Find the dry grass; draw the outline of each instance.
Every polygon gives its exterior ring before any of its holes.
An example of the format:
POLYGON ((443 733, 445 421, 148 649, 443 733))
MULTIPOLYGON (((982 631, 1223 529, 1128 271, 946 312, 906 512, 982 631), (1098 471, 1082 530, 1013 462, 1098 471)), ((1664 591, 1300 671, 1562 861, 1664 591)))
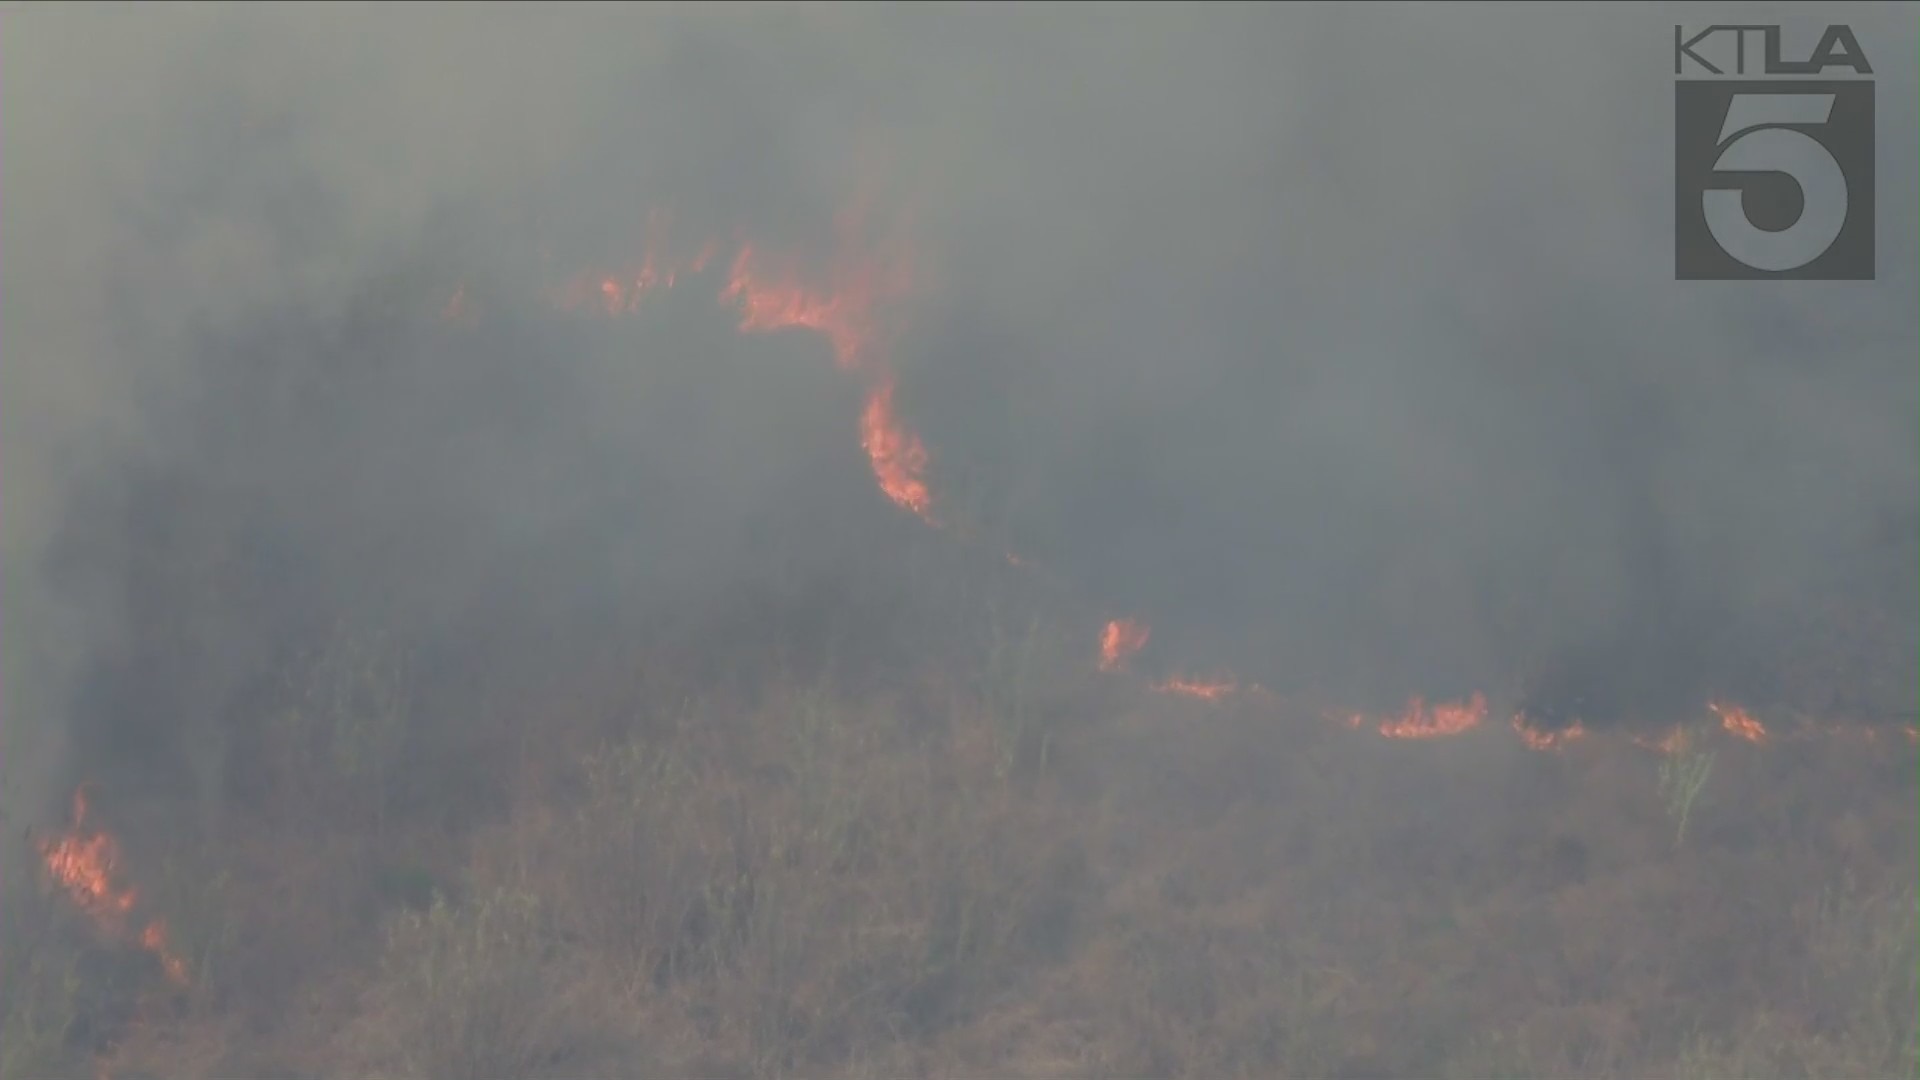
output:
POLYGON ((512 797, 464 829, 406 811, 394 788, 409 744, 389 668, 362 656, 282 724, 258 752, 305 779, 259 795, 262 812, 210 849, 185 841, 148 859, 152 902, 169 912, 195 968, 189 993, 156 997, 150 971, 42 898, 9 911, 8 985, 1 1075, 488 1077, 492 1076, 1611 1077, 1916 1076, 1915 755, 1906 743, 1756 748, 1718 738, 1712 771, 1688 793, 1684 835, 1656 754, 1618 741, 1534 754, 1491 732, 1403 745, 1320 720, 1316 709, 1268 700, 1210 706, 1069 676, 1042 632, 1024 627, 989 649, 977 680, 933 679, 905 694, 788 684, 733 703, 582 690, 524 730, 457 759, 512 797), (369 697, 347 675, 377 673, 369 697))

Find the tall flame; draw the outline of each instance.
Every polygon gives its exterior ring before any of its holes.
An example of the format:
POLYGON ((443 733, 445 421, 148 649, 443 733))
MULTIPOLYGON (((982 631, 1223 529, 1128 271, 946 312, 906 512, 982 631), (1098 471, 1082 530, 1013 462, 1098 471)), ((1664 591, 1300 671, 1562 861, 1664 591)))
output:
MULTIPOLYGON (((87 825, 87 804, 84 788, 75 791, 72 824, 65 834, 42 840, 38 846, 47 872, 73 902, 104 933, 116 937, 127 936, 128 922, 139 900, 136 890, 115 883, 120 858, 118 843, 110 833, 90 830, 87 825)), ((169 979, 183 987, 188 982, 185 961, 172 951, 164 921, 155 918, 136 934, 135 940, 158 960, 169 979)))
POLYGON ((862 378, 868 386, 861 420, 861 441, 879 488, 892 501, 933 526, 932 499, 925 477, 929 456, 919 436, 905 425, 894 409, 895 375, 887 358, 883 305, 906 294, 909 274, 903 260, 888 261, 861 242, 858 218, 849 212, 840 218, 840 250, 828 269, 824 288, 811 286, 797 260, 773 258, 751 245, 743 245, 735 258, 723 298, 739 305, 742 332, 761 333, 807 328, 827 338, 839 368, 862 378))
POLYGON ((923 477, 928 463, 928 455, 919 437, 900 422, 892 408, 893 378, 890 373, 879 378, 870 390, 862 416, 862 445, 867 454, 877 483, 890 500, 932 524, 930 492, 923 477))
POLYGON ((1150 630, 1147 625, 1131 618, 1122 618, 1108 621, 1102 631, 1099 667, 1104 671, 1116 671, 1123 668, 1128 659, 1144 647, 1149 638, 1150 630))

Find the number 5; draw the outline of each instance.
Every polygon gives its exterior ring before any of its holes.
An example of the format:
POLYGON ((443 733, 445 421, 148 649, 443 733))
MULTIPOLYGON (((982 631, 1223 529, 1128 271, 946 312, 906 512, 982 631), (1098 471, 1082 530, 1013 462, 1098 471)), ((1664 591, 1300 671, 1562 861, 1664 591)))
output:
POLYGON ((1757 270, 1774 272, 1794 270, 1811 262, 1825 252, 1840 234, 1848 212, 1848 192, 1845 174, 1825 145, 1803 132, 1783 125, 1821 125, 1828 122, 1834 101, 1833 94, 1740 94, 1732 96, 1719 138, 1722 151, 1714 167, 1715 173, 1756 172, 1782 174, 1799 184, 1803 202, 1800 217, 1787 229, 1769 232, 1754 225, 1745 210, 1741 190, 1711 189, 1702 193, 1706 226, 1724 251, 1757 270))

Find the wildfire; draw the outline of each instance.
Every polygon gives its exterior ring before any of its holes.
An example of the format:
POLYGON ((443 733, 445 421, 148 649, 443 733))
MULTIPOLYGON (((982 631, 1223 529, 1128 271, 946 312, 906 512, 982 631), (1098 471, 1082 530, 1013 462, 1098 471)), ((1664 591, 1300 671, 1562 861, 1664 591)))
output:
POLYGON ((177 985, 184 986, 188 983, 185 962, 171 948, 167 929, 163 921, 156 919, 148 924, 141 933, 139 940, 141 945, 158 959, 169 979, 177 985))
MULTIPOLYGON (((1380 722, 1377 729, 1382 736, 1399 739, 1424 739, 1461 734, 1478 726, 1486 719, 1487 707, 1483 694, 1476 693, 1465 702, 1440 703, 1429 706, 1420 698, 1413 698, 1400 715, 1380 722)), ((1357 727, 1365 723, 1364 718, 1356 716, 1350 722, 1357 727)))
POLYGON ((735 259, 722 299, 739 304, 741 315, 740 330, 750 333, 797 329, 813 330, 828 339, 840 369, 858 373, 874 361, 871 356, 873 327, 871 291, 857 277, 842 283, 845 289, 820 292, 806 288, 793 261, 768 259, 751 246, 743 246, 735 259))
POLYGON ((1107 621, 1102 633, 1099 667, 1103 671, 1120 671, 1129 659, 1146 645, 1151 631, 1148 626, 1130 617, 1107 621))
POLYGON ((717 255, 718 246, 710 241, 704 244, 688 259, 676 254, 671 239, 671 218, 661 210, 649 212, 638 260, 617 271, 587 272, 575 275, 551 292, 549 300, 564 311, 599 310, 611 316, 638 311, 643 298, 655 292, 672 289, 684 275, 701 273, 717 255))
POLYGON ((1559 749, 1571 742, 1584 738, 1588 733, 1578 721, 1566 728, 1558 731, 1544 731, 1533 728, 1526 721, 1524 715, 1516 714, 1512 720, 1512 727, 1526 746, 1533 750, 1544 751, 1559 749))
MULTIPOLYGON (((864 379, 867 395, 860 419, 861 441, 878 486, 889 499, 933 526, 932 499, 925 477, 929 457, 921 438, 894 411, 895 375, 885 353, 885 306, 906 295, 909 277, 904 258, 886 259, 863 243, 858 215, 848 212, 839 217, 840 247, 822 272, 790 256, 776 255, 740 239, 718 299, 737 308, 741 333, 770 333, 801 328, 826 338, 839 369, 864 379)), ((578 273, 550 294, 550 303, 564 311, 597 311, 614 316, 636 312, 648 294, 673 288, 686 276, 703 272, 720 255, 720 244, 709 239, 686 260, 674 255, 669 216, 657 211, 649 215, 639 260, 622 271, 578 273)), ((464 293, 456 293, 443 315, 451 320, 464 309, 464 293)))
MULTIPOLYGON (((111 833, 90 830, 87 825, 87 804, 83 787, 74 794, 73 825, 59 837, 42 840, 38 847, 48 873, 80 910, 89 916, 103 933, 117 937, 126 935, 128 921, 139 899, 136 890, 114 883, 119 866, 119 847, 111 833)), ((157 959, 170 980, 184 986, 188 980, 184 961, 172 951, 164 921, 154 918, 136 935, 137 942, 157 959)))
POLYGON ((796 260, 771 258, 750 245, 743 245, 734 261, 723 298, 740 306, 742 332, 760 333, 807 328, 827 338, 839 369, 858 375, 867 382, 867 396, 861 419, 861 440, 877 483, 888 499, 934 526, 932 499, 925 477, 929 457, 920 437, 901 421, 894 409, 895 375, 885 355, 882 307, 906 292, 908 276, 904 260, 885 261, 861 242, 858 218, 849 212, 840 216, 840 251, 828 269, 826 288, 812 288, 796 260))
MULTIPOLYGON (((892 306, 909 293, 910 265, 903 252, 870 245, 862 234, 860 213, 849 210, 836 217, 837 242, 827 260, 808 260, 760 246, 736 231, 718 301, 734 307, 742 334, 808 330, 826 339, 838 369, 862 380, 866 394, 859 421, 861 443, 879 490, 891 501, 935 528, 934 499, 926 477, 930 458, 923 440, 895 411, 896 373, 889 358, 892 306)), ((675 251, 668 214, 650 212, 638 260, 620 271, 577 274, 549 296, 561 309, 620 315, 637 311, 643 298, 705 271, 721 257, 722 245, 712 240, 675 251)), ((1488 717, 1485 696, 1477 692, 1464 701, 1429 704, 1415 697, 1399 715, 1382 719, 1356 714, 1346 720, 1355 729, 1371 726, 1388 739, 1430 739, 1462 734, 1480 727, 1488 717)), ((1121 672, 1149 640, 1149 626, 1134 618, 1108 620, 1101 633, 1098 667, 1103 672, 1121 672)), ((1149 684, 1152 690, 1212 702, 1240 692, 1263 693, 1258 686, 1243 687, 1233 678, 1198 679, 1176 675, 1149 684)), ((1592 734, 1579 723, 1555 732, 1533 728, 1524 715, 1514 715, 1510 726, 1528 748, 1544 751, 1558 749, 1592 734)), ((1757 744, 1769 741, 1769 731, 1743 707, 1713 702, 1709 707, 1728 734, 1757 744)), ((1628 736, 1637 744, 1668 754, 1686 748, 1688 735, 1678 727, 1662 739, 1628 736)), ((473 310, 463 284, 441 313, 448 320, 472 318, 473 310)), ((82 906, 131 902, 131 894, 91 894, 70 885, 82 906)), ((148 948, 164 954, 164 928, 155 923, 148 948)), ((1009 551, 1003 557, 1013 567, 1038 572, 1025 560, 1009 551)), ((1908 724, 1901 729, 1910 741, 1920 742, 1920 729, 1908 724)), ((959 524, 952 531, 962 540, 973 540, 959 524)), ((111 853, 111 838, 97 837, 107 852, 111 853)))
POLYGON ((1708 708, 1721 718, 1724 729, 1729 733, 1754 743, 1764 743, 1768 736, 1767 730, 1744 709, 1738 706, 1710 703, 1708 708))
POLYGON ((928 462, 928 454, 919 437, 900 423, 892 409, 893 380, 888 373, 870 390, 862 416, 862 445, 867 453, 877 484, 893 502, 931 523, 931 495, 923 478, 928 462))
POLYGON ((1209 681, 1200 681, 1179 677, 1173 677, 1152 685, 1156 692, 1177 694, 1209 701, 1216 701, 1236 691, 1238 687, 1237 683, 1231 680, 1209 681))

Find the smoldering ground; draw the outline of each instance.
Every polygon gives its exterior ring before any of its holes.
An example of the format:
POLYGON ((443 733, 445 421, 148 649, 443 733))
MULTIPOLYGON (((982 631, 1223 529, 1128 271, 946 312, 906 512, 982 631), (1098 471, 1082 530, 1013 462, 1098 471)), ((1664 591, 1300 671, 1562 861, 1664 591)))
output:
MULTIPOLYGON (((904 588, 884 568, 915 523, 875 495, 853 432, 859 397, 817 339, 740 339, 706 299, 675 300, 640 326, 588 326, 540 307, 543 258, 592 266, 630 258, 649 208, 671 206, 680 236, 751 234, 788 250, 831 246, 833 216, 860 190, 870 212, 909 211, 919 288, 893 352, 902 416, 926 438, 935 491, 1067 581, 1083 603, 1152 621, 1157 661, 1389 704, 1409 695, 1539 688, 1623 723, 1725 691, 1764 695, 1782 656, 1838 619, 1863 655, 1912 661, 1920 554, 1911 34, 1895 8, 1819 9, 1854 26, 1880 80, 1880 280, 1870 284, 1682 285, 1671 280, 1670 27, 1715 9, 1591 9, 743 8, 722 13, 544 8, 17 10, 5 22, 7 798, 10 817, 48 814, 77 777, 190 771, 194 740, 234 719, 278 658, 343 621, 402 634, 457 688, 514 658, 588 647, 612 620, 716 609, 774 564, 808 605, 857 613, 904 588), (463 282, 484 302, 482 330, 452 328, 434 314, 463 282)), ((1866 711, 1912 710, 1912 678, 1899 671, 1866 711)))

